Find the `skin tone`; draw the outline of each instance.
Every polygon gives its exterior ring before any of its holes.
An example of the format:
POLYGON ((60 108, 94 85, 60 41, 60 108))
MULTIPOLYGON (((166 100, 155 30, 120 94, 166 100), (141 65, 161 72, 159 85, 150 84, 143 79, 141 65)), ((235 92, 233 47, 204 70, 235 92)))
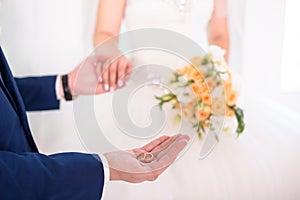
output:
MULTIPOLYGON (((144 147, 127 151, 123 151, 111 152, 104 154, 108 161, 110 169, 110 180, 121 180, 133 183, 137 183, 145 181, 153 181, 165 170, 172 164, 180 152, 187 144, 189 137, 182 135, 177 135, 172 137, 164 136, 155 140, 144 147), (151 152, 154 156, 154 160, 148 163, 144 163, 137 159, 138 155, 144 152, 151 152)), ((117 46, 118 40, 110 48, 113 53, 106 55, 107 57, 97 55, 88 58, 72 71, 68 74, 70 90, 73 95, 88 94, 100 94, 111 91, 123 86, 126 80, 125 74, 131 71, 133 66, 126 57, 121 56, 116 60, 110 63, 108 57, 112 57, 117 50, 117 46)), ((126 0, 101 0, 98 9, 97 21, 94 38, 94 47, 117 35, 120 31, 121 24, 124 14, 126 0)), ((207 29, 209 44, 221 46, 227 51, 225 58, 228 61, 229 53, 229 36, 227 24, 227 14, 226 10, 227 4, 227 0, 214 0, 214 10, 211 18, 208 24, 207 29)), ((60 86, 60 94, 63 96, 62 86, 60 86)))
MULTIPOLYGON (((100 44, 116 35, 120 32, 120 27, 123 17, 124 13, 124 9, 126 1, 124 0, 101 0, 99 4, 97 18, 97 23, 95 31, 94 44, 95 48, 100 44), (110 11, 113 10, 113 12, 110 11)), ((108 91, 109 90, 111 91, 116 89, 118 87, 122 87, 126 81, 125 74, 130 72, 132 70, 133 66, 125 56, 120 56, 116 61, 111 63, 106 66, 107 71, 106 69, 103 75, 104 89, 108 91)), ((112 48, 112 51, 117 51, 117 40, 116 43, 112 48)))
POLYGON ((229 37, 228 25, 227 8, 227 0, 214 0, 214 10, 211 18, 208 24, 207 29, 208 40, 210 45, 216 45, 226 50, 225 59, 228 63, 229 54, 230 50, 229 45, 230 42, 229 37))
MULTIPOLYGON (((101 72, 101 67, 108 59, 107 57, 100 55, 96 54, 98 55, 91 56, 87 58, 78 65, 72 72, 68 73, 68 80, 69 86, 72 96, 83 95, 103 94, 104 93, 108 91, 104 90, 103 82, 101 82, 102 73, 101 72)), ((62 86, 62 82, 59 87, 59 93, 61 97, 64 97, 63 87, 62 86)))
MULTIPOLYGON (((184 149, 190 139, 189 136, 179 134, 171 137, 167 136, 163 136, 142 147, 126 151, 121 151, 109 152, 104 154, 108 162, 110 170, 110 180, 120 180, 132 183, 137 183, 147 181, 153 181, 157 179, 159 175, 163 173, 175 160, 180 152, 184 149), (139 160, 138 157, 141 153, 145 153, 148 152, 154 156, 152 162, 145 163, 139 160)), ((107 57, 96 54, 87 58, 78 65, 73 71, 68 74, 70 92, 71 91, 72 96, 102 94, 107 92, 104 88, 100 77, 104 74, 101 73, 101 66, 109 60, 107 57)), ((63 89, 61 83, 59 90, 61 97, 64 97, 63 89)))
POLYGON ((174 162, 178 155, 188 143, 189 139, 188 135, 179 135, 181 134, 170 137, 163 136, 153 141, 141 148, 125 151, 112 152, 104 154, 108 161, 110 168, 110 180, 120 180, 132 183, 138 183, 146 181, 154 181, 174 162), (155 156, 152 162, 146 163, 139 161, 137 158, 139 154, 145 152, 150 152, 155 156))
MULTIPOLYGON (((119 34, 121 25, 125 10, 126 0, 100 0, 98 5, 98 9, 97 20, 94 37, 94 46, 96 47, 100 44, 109 39, 119 34)), ((228 61, 229 55, 229 36, 227 18, 227 0, 214 0, 214 9, 210 20, 208 24, 207 29, 208 40, 210 45, 217 45, 221 47, 226 50, 225 60, 228 61)), ((124 56, 122 56, 111 64, 107 65, 107 69, 104 73, 104 84, 105 90, 112 90, 116 89, 119 85, 122 86, 126 80, 124 79, 124 75, 132 70, 132 65, 128 59, 124 56), (123 84, 118 85, 118 81, 123 84)), ((116 43, 112 48, 117 50, 117 40, 116 43)))

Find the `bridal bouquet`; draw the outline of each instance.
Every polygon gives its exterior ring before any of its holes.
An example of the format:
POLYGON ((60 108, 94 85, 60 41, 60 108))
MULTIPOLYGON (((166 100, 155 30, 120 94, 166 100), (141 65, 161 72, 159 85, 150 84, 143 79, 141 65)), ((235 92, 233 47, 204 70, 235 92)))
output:
POLYGON ((216 46, 210 46, 208 51, 204 56, 192 58, 189 66, 177 70, 170 79, 169 85, 172 92, 166 94, 161 96, 157 96, 156 99, 159 100, 159 106, 162 110, 163 104, 171 104, 173 109, 177 109, 178 113, 173 121, 178 124, 183 117, 189 121, 195 129, 200 139, 203 134, 208 132, 209 129, 213 129, 213 117, 224 117, 235 118, 237 122, 236 134, 239 135, 243 132, 245 127, 243 110, 236 105, 237 102, 238 92, 232 88, 232 75, 224 59, 225 51, 216 46))

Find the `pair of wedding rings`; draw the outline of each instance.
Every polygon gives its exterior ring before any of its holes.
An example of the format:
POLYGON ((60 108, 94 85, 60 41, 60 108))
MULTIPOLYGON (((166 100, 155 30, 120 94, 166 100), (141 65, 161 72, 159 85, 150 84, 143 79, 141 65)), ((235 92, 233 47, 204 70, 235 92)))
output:
POLYGON ((139 154, 137 157, 137 159, 141 162, 145 163, 149 163, 153 161, 154 159, 154 155, 152 153, 148 152, 146 152, 139 154))

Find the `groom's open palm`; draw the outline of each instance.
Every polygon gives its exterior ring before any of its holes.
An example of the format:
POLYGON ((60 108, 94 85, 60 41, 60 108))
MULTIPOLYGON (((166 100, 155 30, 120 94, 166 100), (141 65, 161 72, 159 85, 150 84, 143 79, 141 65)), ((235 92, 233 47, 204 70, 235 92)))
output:
POLYGON ((187 144, 189 140, 189 136, 180 134, 171 137, 163 136, 155 140, 141 148, 131 150, 127 151, 120 151, 112 152, 104 154, 108 161, 110 169, 110 180, 122 180, 127 182, 136 183, 147 181, 152 181, 156 180, 161 173, 165 170, 172 164, 179 154, 187 144), (151 162, 141 162, 137 157, 143 153, 150 153, 154 156, 151 162))

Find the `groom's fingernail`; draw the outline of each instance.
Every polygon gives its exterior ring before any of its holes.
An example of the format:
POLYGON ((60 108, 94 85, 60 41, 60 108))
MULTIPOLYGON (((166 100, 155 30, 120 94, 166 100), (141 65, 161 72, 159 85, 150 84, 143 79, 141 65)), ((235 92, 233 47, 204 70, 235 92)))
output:
POLYGON ((104 90, 107 91, 109 90, 109 85, 108 84, 104 84, 104 90))
POLYGON ((117 85, 119 86, 117 87, 122 87, 123 85, 123 81, 122 80, 118 80, 117 85))

